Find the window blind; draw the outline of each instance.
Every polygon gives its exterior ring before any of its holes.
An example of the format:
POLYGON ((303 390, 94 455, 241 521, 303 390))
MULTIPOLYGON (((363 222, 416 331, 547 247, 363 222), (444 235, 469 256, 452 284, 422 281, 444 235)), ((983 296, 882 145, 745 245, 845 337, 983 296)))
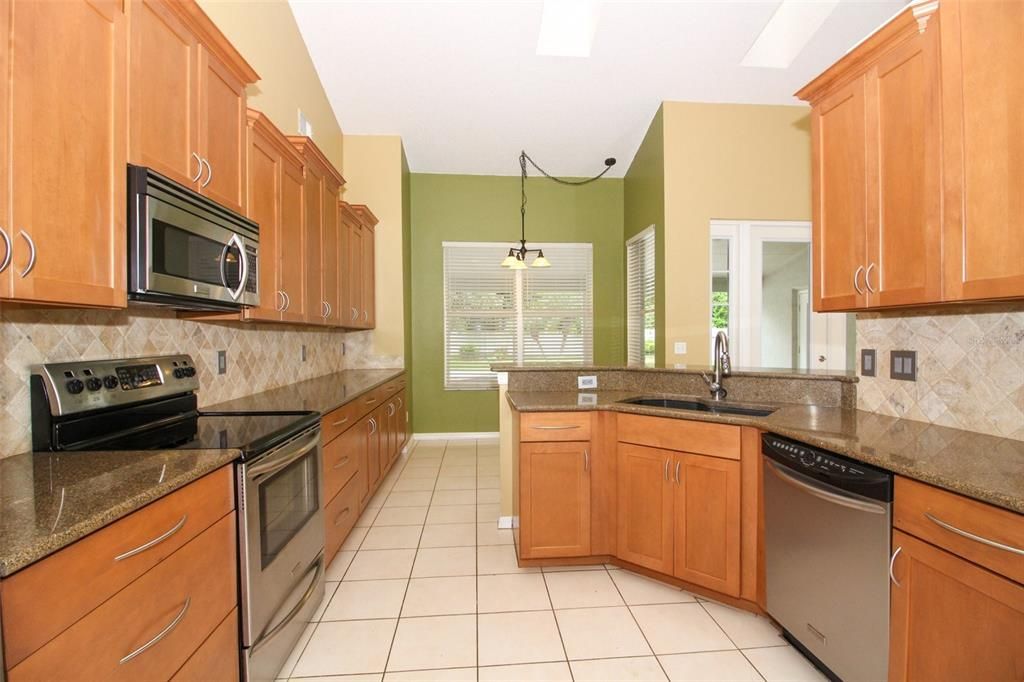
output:
POLYGON ((504 243, 444 242, 443 247, 445 388, 451 390, 483 390, 497 387, 496 376, 489 365, 499 362, 537 362, 588 363, 592 361, 593 331, 593 296, 592 248, 590 244, 540 244, 553 267, 513 270, 498 266, 510 248, 504 243))
POLYGON ((655 304, 655 233, 653 224, 628 240, 626 244, 627 268, 627 340, 628 364, 634 366, 654 366, 655 304))

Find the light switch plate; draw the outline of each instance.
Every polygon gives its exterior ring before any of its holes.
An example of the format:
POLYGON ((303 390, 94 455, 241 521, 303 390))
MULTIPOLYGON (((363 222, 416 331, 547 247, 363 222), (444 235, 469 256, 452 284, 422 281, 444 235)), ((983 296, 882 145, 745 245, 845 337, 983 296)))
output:
POLYGON ((227 367, 226 350, 221 350, 217 352, 217 359, 218 375, 222 375, 226 373, 227 367))
POLYGON ((674 343, 674 353, 677 355, 682 355, 687 353, 687 342, 678 341, 674 343))
POLYGON ((877 373, 877 366, 876 349, 861 349, 861 376, 874 377, 877 373))
POLYGON ((578 389, 597 389, 597 377, 594 375, 588 375, 586 376, 578 376, 578 389))

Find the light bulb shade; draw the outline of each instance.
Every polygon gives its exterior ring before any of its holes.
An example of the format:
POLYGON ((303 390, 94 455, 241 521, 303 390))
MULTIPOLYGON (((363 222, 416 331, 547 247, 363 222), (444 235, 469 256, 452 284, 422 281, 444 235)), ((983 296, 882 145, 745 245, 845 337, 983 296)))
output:
POLYGON ((501 262, 501 266, 506 268, 511 267, 518 261, 513 255, 509 255, 501 262))
POLYGON ((510 269, 515 270, 520 270, 527 269, 527 265, 522 259, 516 258, 513 263, 510 267, 510 269))
POLYGON ((540 250, 536 259, 531 263, 532 267, 543 268, 551 267, 551 265, 544 255, 542 250, 540 250))

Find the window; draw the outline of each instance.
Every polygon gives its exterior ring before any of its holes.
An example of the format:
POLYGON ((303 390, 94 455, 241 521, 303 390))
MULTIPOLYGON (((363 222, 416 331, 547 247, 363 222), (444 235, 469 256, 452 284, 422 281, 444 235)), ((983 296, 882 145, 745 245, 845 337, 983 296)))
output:
POLYGON ((543 249, 553 267, 512 270, 498 266, 509 250, 508 243, 443 242, 445 388, 449 390, 480 390, 496 388, 496 375, 490 369, 491 363, 514 362, 591 363, 593 354, 592 248, 590 244, 530 244, 543 249))
POLYGON ((628 364, 632 366, 654 366, 655 362, 655 231, 653 224, 626 241, 627 275, 627 334, 628 364))
POLYGON ((724 331, 732 343, 736 343, 733 334, 733 317, 735 310, 732 305, 735 297, 731 296, 735 282, 731 277, 732 268, 729 263, 733 262, 735 238, 731 233, 713 233, 711 260, 711 275, 712 279, 711 294, 711 322, 710 329, 713 349, 713 340, 719 331, 724 331))

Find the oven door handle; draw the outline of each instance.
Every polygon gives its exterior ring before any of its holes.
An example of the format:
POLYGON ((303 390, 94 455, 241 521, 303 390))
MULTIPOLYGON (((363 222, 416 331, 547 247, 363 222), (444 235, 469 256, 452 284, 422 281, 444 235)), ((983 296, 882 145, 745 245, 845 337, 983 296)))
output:
POLYGON ((224 246, 221 256, 220 265, 220 273, 222 282, 224 286, 233 300, 237 301, 242 294, 247 283, 248 273, 248 262, 244 244, 238 234, 235 232, 224 246), (228 285, 226 271, 226 261, 228 252, 233 244, 238 250, 241 268, 240 275, 240 280, 237 290, 232 290, 228 285))
POLYGON ((769 459, 764 460, 776 476, 791 486, 827 502, 859 511, 876 514, 886 514, 885 506, 878 505, 843 495, 830 492, 802 481, 781 469, 779 465, 769 459))
POLYGON ((295 461, 303 457, 318 446, 320 438, 320 433, 318 429, 313 429, 308 435, 300 437, 294 441, 288 443, 277 450, 282 454, 268 456, 254 465, 247 467, 246 478, 256 483, 258 479, 267 477, 286 467, 295 461))
POLYGON ((316 592, 316 588, 324 571, 324 557, 322 552, 299 580, 300 582, 311 573, 315 571, 313 578, 302 597, 283 619, 271 628, 269 624, 261 633, 251 647, 253 653, 264 644, 270 640, 294 620, 316 592))

